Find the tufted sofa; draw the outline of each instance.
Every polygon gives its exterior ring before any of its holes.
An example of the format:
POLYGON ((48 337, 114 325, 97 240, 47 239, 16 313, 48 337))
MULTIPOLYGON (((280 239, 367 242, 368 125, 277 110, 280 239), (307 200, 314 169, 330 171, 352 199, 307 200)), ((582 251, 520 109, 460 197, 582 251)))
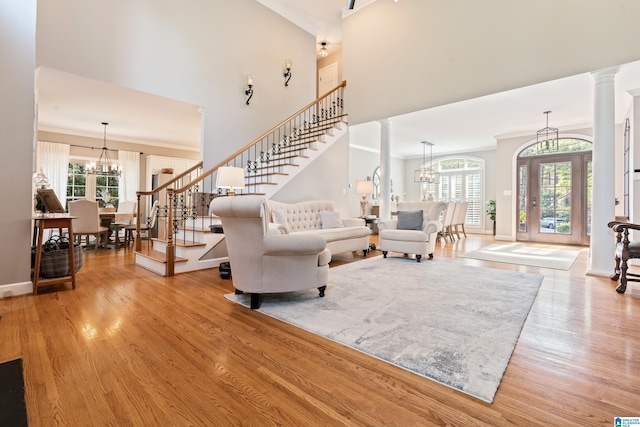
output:
POLYGON ((307 235, 318 235, 325 239, 327 248, 333 254, 357 251, 362 251, 366 257, 369 247, 369 237, 370 231, 362 218, 340 218, 338 212, 334 211, 335 205, 333 201, 324 200, 295 203, 286 203, 267 200, 266 204, 271 223, 270 227, 271 233, 278 234, 307 235))

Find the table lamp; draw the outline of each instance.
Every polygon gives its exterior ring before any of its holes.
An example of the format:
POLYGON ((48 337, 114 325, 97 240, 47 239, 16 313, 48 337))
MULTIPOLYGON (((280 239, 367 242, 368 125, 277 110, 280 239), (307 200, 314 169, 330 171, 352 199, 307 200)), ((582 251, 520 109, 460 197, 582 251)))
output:
POLYGON ((374 190, 373 181, 369 180, 360 180, 356 182, 356 193, 362 194, 362 198, 360 202, 361 206, 361 217, 366 219, 367 215, 366 210, 368 202, 367 199, 367 194, 373 194, 374 190))
POLYGON ((244 169, 239 167, 226 167, 220 167, 217 172, 216 183, 216 187, 218 188, 227 190, 226 194, 229 196, 235 196, 235 189, 241 189, 245 188, 245 184, 244 169))

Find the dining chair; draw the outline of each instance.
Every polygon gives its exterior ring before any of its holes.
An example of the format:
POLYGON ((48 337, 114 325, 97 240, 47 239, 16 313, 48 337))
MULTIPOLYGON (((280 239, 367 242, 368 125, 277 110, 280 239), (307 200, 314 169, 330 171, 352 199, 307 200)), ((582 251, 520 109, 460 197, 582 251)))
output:
MULTIPOLYGON (((158 200, 155 200, 152 206, 151 210, 150 215, 146 221, 140 223, 140 230, 141 234, 146 232, 146 239, 151 239, 151 232, 155 226, 157 215, 158 217, 158 200)), ((129 244, 135 240, 134 235, 136 231, 136 224, 134 220, 134 223, 129 225, 125 226, 125 245, 129 244)))
POLYGON ((119 203, 118 208, 115 214, 115 218, 114 222, 119 223, 126 224, 130 224, 134 222, 135 214, 136 214, 137 202, 133 201, 123 201, 119 203))
POLYGON ((466 232, 464 225, 468 208, 468 201, 463 201, 458 203, 458 207, 455 213, 455 217, 452 223, 453 231, 456 235, 460 240, 460 236, 458 227, 461 227, 463 233, 465 237, 467 237, 466 232))
POLYGON ((97 252, 98 247, 106 245, 109 228, 100 225, 99 209, 98 202, 82 199, 68 202, 68 207, 70 216, 77 217, 73 219, 73 230, 75 238, 82 244, 82 237, 86 235, 86 246, 90 244, 90 236, 95 236, 95 251, 97 252))
POLYGON ((460 208, 460 202, 455 201, 451 201, 448 205, 447 212, 450 208, 451 214, 446 213, 446 217, 443 223, 443 233, 446 241, 446 236, 450 236, 449 237, 453 243, 455 241, 454 230, 454 222, 457 217, 458 212, 460 208))
POLYGON ((135 224, 135 219, 137 204, 135 201, 122 201, 118 204, 118 208, 114 215, 114 220, 110 223, 110 228, 113 232, 115 236, 115 247, 124 246, 126 245, 126 228, 128 225, 135 224), (120 234, 122 231, 122 239, 120 239, 120 234))
POLYGON ((455 213, 455 209, 456 201, 449 201, 446 208, 442 222, 443 226, 442 230, 438 233, 438 237, 444 239, 445 244, 447 241, 447 237, 451 238, 451 242, 455 241, 451 232, 451 224, 453 220, 453 217, 455 213))

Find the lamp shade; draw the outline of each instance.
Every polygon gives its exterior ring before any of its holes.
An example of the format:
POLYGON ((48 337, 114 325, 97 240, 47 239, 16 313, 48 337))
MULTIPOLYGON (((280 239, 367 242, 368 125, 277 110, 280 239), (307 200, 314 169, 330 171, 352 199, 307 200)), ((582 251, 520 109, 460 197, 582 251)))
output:
POLYGON ((359 194, 373 194, 374 190, 373 181, 369 180, 360 180, 356 182, 356 193, 359 194))
POLYGON ((217 172, 216 187, 220 188, 229 189, 233 189, 244 188, 245 184, 244 169, 237 167, 220 167, 217 172))

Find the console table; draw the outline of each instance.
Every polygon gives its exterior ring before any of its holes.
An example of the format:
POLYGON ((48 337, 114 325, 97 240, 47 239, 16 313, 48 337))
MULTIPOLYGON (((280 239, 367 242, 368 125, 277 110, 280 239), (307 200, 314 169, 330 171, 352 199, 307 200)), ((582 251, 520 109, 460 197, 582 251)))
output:
POLYGON ((33 292, 36 296, 39 287, 70 282, 72 283, 72 288, 76 289, 75 274, 74 239, 72 229, 72 220, 76 218, 65 214, 44 214, 42 215, 33 217, 34 225, 34 241, 36 249, 33 282, 33 292), (68 230, 69 250, 69 255, 70 275, 62 277, 49 279, 44 279, 40 278, 40 266, 42 255, 44 230, 49 229, 57 229, 59 230, 59 234, 62 235, 62 230, 66 228, 68 230))

